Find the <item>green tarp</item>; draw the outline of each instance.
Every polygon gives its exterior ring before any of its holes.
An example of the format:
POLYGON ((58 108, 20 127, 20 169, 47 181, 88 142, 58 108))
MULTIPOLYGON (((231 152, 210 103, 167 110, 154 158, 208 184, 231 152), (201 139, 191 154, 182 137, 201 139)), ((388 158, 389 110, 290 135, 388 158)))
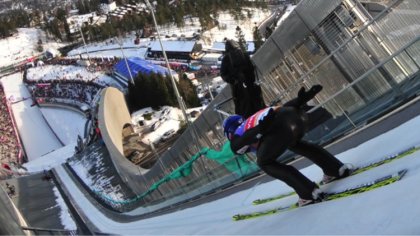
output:
POLYGON ((231 172, 241 176, 248 174, 253 171, 257 170, 258 168, 254 162, 249 161, 245 155, 235 156, 230 147, 230 143, 228 140, 223 146, 220 151, 208 148, 204 148, 194 155, 192 158, 169 174, 162 179, 152 185, 147 192, 149 193, 155 190, 162 184, 171 180, 180 178, 185 177, 190 175, 192 171, 193 164, 199 157, 204 156, 209 159, 213 160, 217 162, 223 166, 231 172))
POLYGON ((188 160, 187 162, 180 166, 169 174, 152 185, 147 191, 140 195, 138 195, 132 199, 122 201, 118 201, 114 200, 110 197, 102 195, 99 191, 93 191, 96 193, 106 199, 106 200, 116 204, 128 204, 139 200, 146 196, 157 189, 160 185, 166 182, 173 180, 178 179, 189 176, 191 174, 193 165, 200 157, 204 156, 209 159, 213 160, 217 162, 231 172, 241 177, 258 170, 257 165, 253 162, 247 159, 246 155, 235 156, 230 147, 230 143, 228 140, 223 146, 220 151, 215 150, 207 147, 202 149, 188 160))

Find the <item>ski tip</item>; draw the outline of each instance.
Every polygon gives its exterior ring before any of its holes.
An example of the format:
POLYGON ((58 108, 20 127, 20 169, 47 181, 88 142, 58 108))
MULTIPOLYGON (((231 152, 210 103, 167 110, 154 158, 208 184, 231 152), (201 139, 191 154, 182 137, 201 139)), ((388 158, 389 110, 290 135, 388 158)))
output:
POLYGON ((404 178, 404 176, 408 171, 408 169, 403 169, 399 171, 397 175, 398 175, 398 179, 401 179, 403 176, 404 178))
POLYGON ((413 146, 411 147, 410 147, 399 152, 397 155, 402 155, 410 152, 416 149, 416 148, 417 147, 413 146))
POLYGON ((252 204, 255 205, 259 205, 263 203, 264 202, 260 199, 257 199, 253 201, 252 204))

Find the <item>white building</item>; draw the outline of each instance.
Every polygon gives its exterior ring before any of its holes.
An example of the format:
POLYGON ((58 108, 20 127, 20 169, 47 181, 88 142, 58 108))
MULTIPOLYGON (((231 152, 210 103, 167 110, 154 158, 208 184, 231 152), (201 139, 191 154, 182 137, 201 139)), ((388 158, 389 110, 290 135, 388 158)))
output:
POLYGON ((78 29, 84 25, 100 24, 105 22, 107 17, 103 16, 99 16, 94 12, 86 14, 82 15, 74 15, 67 18, 67 22, 69 26, 70 33, 78 35, 80 33, 80 29, 78 29))
POLYGON ((115 1, 111 0, 101 0, 101 4, 100 6, 101 10, 104 14, 108 14, 109 12, 114 11, 117 7, 115 1))

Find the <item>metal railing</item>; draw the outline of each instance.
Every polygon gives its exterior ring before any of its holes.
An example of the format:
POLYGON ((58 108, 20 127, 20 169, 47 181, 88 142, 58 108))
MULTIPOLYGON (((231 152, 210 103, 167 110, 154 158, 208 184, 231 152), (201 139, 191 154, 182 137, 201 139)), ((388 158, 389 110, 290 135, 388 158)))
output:
MULTIPOLYGON (((367 14, 354 4, 346 11, 353 12, 357 10, 363 19, 354 22, 351 29, 342 24, 334 11, 312 30, 308 29, 308 33, 304 39, 296 39, 297 42, 304 41, 292 47, 285 49, 281 52, 285 57, 278 59, 278 65, 273 69, 257 63, 257 69, 262 76, 263 86, 266 99, 270 101, 274 100, 285 101, 294 97, 300 86, 308 87, 312 84, 319 83, 324 84, 324 91, 321 95, 322 100, 328 98, 346 84, 361 76, 367 70, 403 46, 399 42, 406 44, 419 33, 419 29, 408 36, 391 38, 377 32, 385 32, 384 25, 396 25, 392 27, 386 27, 387 32, 392 32, 407 21, 397 14, 390 16, 388 15, 400 8, 402 12, 405 8, 420 9, 419 3, 411 3, 408 7, 397 1, 393 3, 371 20, 362 16, 367 14), (395 21, 390 24, 390 20, 395 21), (379 58, 372 59, 374 56, 379 58)), ((398 77, 405 77, 395 73, 392 69, 397 70, 407 63, 396 61, 395 64, 376 72, 377 79, 370 84, 366 84, 368 88, 373 87, 372 92, 378 83, 382 84, 388 80, 392 82, 392 78, 399 81, 398 77)), ((363 102, 372 91, 357 87, 350 99, 343 100, 343 104, 363 102)), ((280 50, 276 46, 282 42, 273 43, 276 39, 270 38, 267 51, 280 50)), ((410 15, 406 17, 413 25, 416 21, 410 15)), ((263 57, 257 53, 252 60, 258 60, 263 57)), ((296 20, 304 22, 305 20, 300 17, 296 16, 296 20)), ((413 66, 411 62, 408 71, 413 71, 413 66)), ((341 5, 338 9, 343 10, 341 5)), ((400 61, 405 58, 399 58, 400 61)))
POLYGON ((57 229, 53 229, 34 227, 29 227, 21 226, 22 230, 26 231, 30 231, 37 235, 75 235, 73 236, 78 235, 78 232, 75 230, 69 230, 57 229))

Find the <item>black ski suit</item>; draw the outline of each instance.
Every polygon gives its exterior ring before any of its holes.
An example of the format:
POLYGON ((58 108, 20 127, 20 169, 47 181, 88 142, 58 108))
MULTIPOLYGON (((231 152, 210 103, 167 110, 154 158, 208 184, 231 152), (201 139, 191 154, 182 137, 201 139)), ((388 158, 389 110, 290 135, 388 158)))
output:
POLYGON ((227 40, 225 46, 225 54, 222 60, 221 69, 220 71, 222 79, 230 85, 235 106, 235 113, 246 118, 250 116, 259 110, 265 107, 264 101, 262 95, 261 87, 255 83, 255 76, 254 67, 248 54, 244 53, 237 42, 233 40, 227 40))
POLYGON ((282 107, 272 107, 268 114, 260 120, 256 126, 247 130, 241 135, 235 134, 231 140, 231 147, 234 152, 238 154, 242 154, 246 152, 252 151, 252 148, 256 149, 257 163, 261 169, 271 176, 284 182, 294 189, 301 199, 312 199, 312 192, 316 188, 316 184, 305 176, 292 166, 277 162, 276 159, 288 149, 309 159, 321 168, 326 175, 335 176, 339 177, 339 170, 343 163, 337 159, 325 149, 318 145, 301 140, 308 128, 308 118, 307 113, 301 108, 323 88, 315 86, 307 92, 303 89, 299 92, 299 96, 287 103, 282 107))

